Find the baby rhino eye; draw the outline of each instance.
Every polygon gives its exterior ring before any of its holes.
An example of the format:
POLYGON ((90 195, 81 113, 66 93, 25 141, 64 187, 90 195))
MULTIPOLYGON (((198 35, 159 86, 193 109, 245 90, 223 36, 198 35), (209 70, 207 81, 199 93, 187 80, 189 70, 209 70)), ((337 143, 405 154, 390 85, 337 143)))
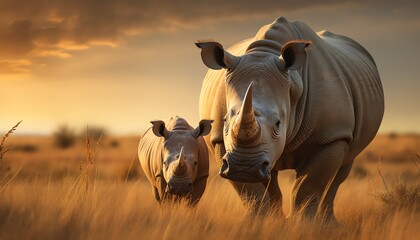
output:
POLYGON ((169 166, 170 158, 169 156, 168 158, 164 159, 162 163, 165 168, 167 168, 169 166))

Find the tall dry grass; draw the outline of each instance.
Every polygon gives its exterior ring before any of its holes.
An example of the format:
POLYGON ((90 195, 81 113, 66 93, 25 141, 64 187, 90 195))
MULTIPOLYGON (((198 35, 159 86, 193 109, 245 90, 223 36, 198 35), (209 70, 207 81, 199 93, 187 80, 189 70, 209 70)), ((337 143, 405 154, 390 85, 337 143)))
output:
MULTIPOLYGON (((403 180, 407 188, 420 186, 420 179, 412 162, 399 165, 383 163, 381 167, 381 173, 389 188, 387 192, 375 165, 361 161, 358 168, 364 168, 363 175, 352 174, 339 189, 335 203, 336 216, 343 226, 322 224, 297 215, 288 220, 272 215, 262 219, 247 215, 244 207, 229 183, 218 176, 213 163, 206 192, 196 208, 190 209, 182 205, 172 205, 160 208, 154 199, 151 187, 143 175, 130 180, 126 177, 139 166, 137 162, 133 160, 137 139, 119 139, 121 147, 117 149, 108 147, 105 140, 95 152, 95 160, 85 162, 88 156, 86 147, 82 145, 71 150, 66 150, 62 153, 53 147, 45 147, 34 153, 10 152, 4 162, 9 164, 14 175, 20 167, 24 167, 7 186, 2 180, 0 184, 3 189, 0 195, 0 238, 5 239, 212 239, 216 238, 223 239, 417 239, 420 234, 420 212, 410 204, 393 207, 376 197, 378 193, 387 193, 397 198, 401 193, 392 191, 392 180, 402 176, 412 176, 403 180), (87 189, 80 177, 81 171, 79 165, 82 158, 82 169, 89 167, 87 178, 89 182, 87 189), (35 162, 51 163, 43 169, 33 169, 35 162), (65 171, 56 176, 55 172, 64 168, 74 169, 65 171), (69 165, 61 166, 63 158, 69 165), (25 163, 23 159, 34 159, 25 163), (122 169, 113 172, 118 166, 122 169)), ((278 175, 285 203, 283 209, 286 214, 289 210, 290 189, 294 179, 294 171, 283 171, 278 175)))
POLYGON ((246 216, 244 208, 227 182, 214 177, 210 179, 209 186, 202 200, 194 210, 181 205, 173 205, 160 209, 152 197, 151 189, 145 181, 131 181, 126 183, 120 180, 98 180, 92 183, 94 187, 87 189, 75 186, 76 178, 70 176, 58 181, 52 181, 47 177, 30 181, 18 180, 9 185, 1 194, 0 207, 0 232, 2 238, 13 239, 153 239, 212 239, 216 238, 231 239, 351 239, 416 239, 420 233, 418 226, 420 219, 419 212, 409 208, 388 209, 366 194, 368 184, 359 180, 348 183, 338 196, 337 217, 343 223, 342 227, 331 226, 313 222, 299 215, 287 220, 273 216, 262 219, 246 216))

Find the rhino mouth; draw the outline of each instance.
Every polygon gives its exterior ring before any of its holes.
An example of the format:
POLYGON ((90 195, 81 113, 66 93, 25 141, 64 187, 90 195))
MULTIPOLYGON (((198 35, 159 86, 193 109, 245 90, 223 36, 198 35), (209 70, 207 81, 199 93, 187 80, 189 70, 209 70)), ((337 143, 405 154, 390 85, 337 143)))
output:
POLYGON ((271 177, 269 169, 269 165, 268 161, 264 161, 261 163, 249 166, 250 165, 246 166, 234 164, 223 158, 223 163, 221 168, 219 174, 222 177, 229 180, 247 183, 253 183, 266 182, 270 181, 271 177))
POLYGON ((176 182, 176 180, 175 179, 171 179, 168 183, 165 190, 165 193, 173 195, 182 197, 186 197, 192 195, 194 192, 193 184, 192 181, 182 182, 176 182))

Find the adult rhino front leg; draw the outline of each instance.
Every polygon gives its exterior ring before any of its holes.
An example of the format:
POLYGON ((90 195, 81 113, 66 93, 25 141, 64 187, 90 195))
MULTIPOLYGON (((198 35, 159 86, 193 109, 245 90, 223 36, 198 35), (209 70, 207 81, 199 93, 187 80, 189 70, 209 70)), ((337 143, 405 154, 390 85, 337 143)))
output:
MULTIPOLYGON (((331 184, 332 185, 343 162, 343 159, 348 149, 348 145, 346 141, 341 140, 318 146, 308 149, 304 152, 298 153, 297 159, 300 163, 296 170, 297 175, 297 179, 292 188, 291 210, 288 217, 295 215, 297 210, 301 209, 307 217, 315 217, 317 213, 325 213, 326 209, 332 207, 333 198, 330 196, 335 196, 338 186, 330 189, 331 184), (329 199, 327 204, 321 204, 322 198, 328 195, 329 188, 332 192, 329 195, 329 199)), ((335 220, 334 214, 330 214, 326 220, 331 221, 335 220)))
POLYGON ((226 154, 225 145, 224 147, 224 142, 218 142, 220 143, 216 143, 215 146, 214 150, 215 152, 215 158, 218 165, 220 168, 222 165, 222 159, 225 154, 226 154))
MULTIPOLYGON (((277 176, 277 171, 275 171, 275 181, 266 184, 260 183, 245 183, 234 181, 229 181, 232 185, 240 197, 244 205, 248 205, 250 202, 254 201, 254 203, 251 210, 252 214, 265 215, 274 207, 276 210, 281 209, 281 193, 278 187, 277 176), (274 197, 271 199, 270 191, 274 197), (272 202, 274 204, 269 204, 272 202)), ((225 147, 223 142, 215 144, 215 157, 219 167, 222 166, 223 158, 226 153, 225 147)))
POLYGON ((282 205, 282 195, 278 182, 278 171, 279 170, 275 169, 271 171, 271 177, 270 181, 266 184, 264 184, 267 189, 268 195, 269 193, 270 203, 270 212, 276 215, 277 216, 283 216, 282 205))
POLYGON ((328 191, 320 204, 318 211, 323 211, 317 213, 326 217, 324 218, 331 221, 335 220, 333 208, 334 208, 334 200, 338 189, 342 182, 346 179, 349 174, 351 170, 352 164, 354 159, 351 159, 353 160, 349 163, 341 167, 340 168, 335 177, 328 190, 328 191))
POLYGON ((242 201, 245 206, 251 204, 251 208, 250 210, 252 214, 263 216, 267 215, 270 209, 270 197, 268 192, 265 186, 261 183, 245 183, 233 181, 229 181, 232 185, 240 197, 242 201))

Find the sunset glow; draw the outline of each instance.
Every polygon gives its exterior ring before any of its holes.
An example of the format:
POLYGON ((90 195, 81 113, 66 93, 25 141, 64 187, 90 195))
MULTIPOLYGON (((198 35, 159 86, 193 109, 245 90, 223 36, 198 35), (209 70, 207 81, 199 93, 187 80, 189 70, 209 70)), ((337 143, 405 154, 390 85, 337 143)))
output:
POLYGON ((327 30, 352 37, 366 47, 376 61, 384 87, 386 104, 384 120, 380 132, 420 132, 420 119, 418 91, 420 87, 418 66, 420 19, 418 13, 419 7, 408 1, 396 3, 389 1, 379 5, 361 0, 351 4, 341 1, 325 1, 321 4, 303 1, 294 4, 271 1, 256 5, 252 2, 237 4, 216 1, 212 4, 191 2, 187 7, 169 1, 165 4, 157 5, 151 2, 137 1, 133 6, 127 1, 78 1, 70 3, 59 1, 41 3, 25 0, 0 2, 0 78, 2 89, 0 99, 1 125, 4 129, 22 119, 20 133, 50 133, 58 124, 63 123, 79 128, 87 124, 104 126, 115 134, 137 133, 148 126, 151 119, 166 119, 173 115, 179 115, 188 119, 194 126, 198 121, 198 99, 202 81, 207 69, 201 62, 198 49, 193 44, 198 39, 214 39, 228 46, 255 35, 260 27, 275 20, 279 16, 285 16, 291 21, 299 20, 305 22, 315 30, 327 30))

